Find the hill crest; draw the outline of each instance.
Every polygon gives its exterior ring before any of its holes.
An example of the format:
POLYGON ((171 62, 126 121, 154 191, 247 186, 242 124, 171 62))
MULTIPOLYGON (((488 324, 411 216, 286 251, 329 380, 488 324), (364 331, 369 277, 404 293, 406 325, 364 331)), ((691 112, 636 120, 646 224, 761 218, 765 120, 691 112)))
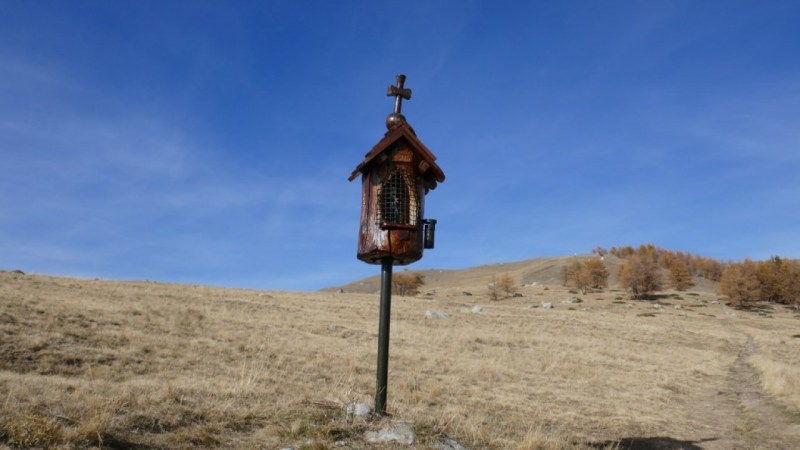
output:
MULTIPOLYGON (((425 278, 424 289, 442 291, 455 290, 459 291, 484 290, 493 278, 507 273, 521 285, 530 285, 534 283, 542 285, 562 285, 562 270, 575 260, 584 260, 599 257, 593 254, 580 254, 580 255, 534 258, 512 262, 488 264, 461 269, 428 269, 416 270, 404 267, 395 267, 394 274, 406 271, 423 274, 425 278)), ((376 275, 358 280, 339 286, 321 289, 327 292, 340 290, 355 293, 378 293, 380 288, 380 269, 376 265, 376 275)), ((609 273, 609 287, 618 286, 617 273, 623 260, 611 254, 607 254, 601 257, 609 273)), ((690 290, 705 292, 715 292, 717 283, 695 276, 695 286, 690 290)))

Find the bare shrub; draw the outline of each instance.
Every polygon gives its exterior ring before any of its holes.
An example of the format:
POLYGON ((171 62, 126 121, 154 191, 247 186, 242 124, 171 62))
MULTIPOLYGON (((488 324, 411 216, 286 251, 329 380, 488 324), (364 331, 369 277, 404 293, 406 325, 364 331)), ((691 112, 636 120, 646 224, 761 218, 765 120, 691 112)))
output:
POLYGON ((719 287, 719 293, 727 297, 732 305, 738 307, 749 307, 754 302, 758 300, 760 293, 760 286, 755 271, 755 263, 749 260, 745 260, 744 262, 730 265, 723 270, 719 287))
POLYGON ((424 284, 424 275, 413 272, 406 271, 393 275, 392 280, 393 290, 395 294, 402 296, 408 296, 415 295, 419 292, 419 288, 424 284))
POLYGON ((668 266, 671 281, 674 288, 679 291, 684 291, 695 284, 694 282, 688 265, 685 260, 679 257, 675 257, 669 261, 668 266))
POLYGON ((794 259, 789 260, 785 260, 781 268, 780 281, 780 289, 784 303, 800 306, 800 260, 794 259))
POLYGON ((603 262, 600 258, 594 258, 585 261, 575 260, 569 265, 564 267, 562 273, 565 285, 571 285, 581 290, 583 294, 587 293, 589 289, 601 289, 607 287, 609 273, 603 262))
POLYGON ((608 286, 608 281, 609 273, 602 259, 598 258, 594 258, 586 261, 584 264, 584 270, 587 272, 591 288, 598 289, 602 289, 608 286))
POLYGON ((661 275, 659 267, 651 255, 644 253, 636 253, 624 261, 619 270, 618 277, 620 285, 631 294, 631 298, 643 298, 661 289, 661 275))
POLYGON ((507 273, 505 273, 499 277, 493 276, 490 282, 487 286, 487 293, 490 300, 495 301, 513 296, 517 291, 517 282, 514 277, 507 273))
POLYGON ((501 275, 497 282, 499 290, 507 297, 510 297, 517 292, 517 282, 514 277, 507 273, 501 275))

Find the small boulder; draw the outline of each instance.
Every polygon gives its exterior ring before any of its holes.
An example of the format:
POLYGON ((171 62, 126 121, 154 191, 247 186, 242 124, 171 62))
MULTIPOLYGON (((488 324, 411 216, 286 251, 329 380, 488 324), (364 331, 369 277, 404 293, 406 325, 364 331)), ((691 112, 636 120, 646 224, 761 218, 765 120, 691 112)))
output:
POLYGON ((347 415, 349 419, 359 419, 366 420, 369 416, 372 410, 369 404, 365 403, 352 403, 347 406, 347 415))
POLYGON ((443 436, 440 441, 433 445, 436 450, 468 450, 468 449, 453 439, 446 436, 443 436))
POLYGON ((449 314, 445 312, 441 311, 426 310, 425 314, 425 318, 428 319, 444 319, 449 317, 449 314))
POLYGON ((414 432, 410 425, 403 423, 391 425, 376 431, 368 431, 365 435, 366 440, 371 443, 378 443, 395 442, 407 445, 414 445, 416 438, 414 432))
POLYGON ((484 314, 485 310, 482 306, 478 305, 472 305, 474 306, 462 308, 462 312, 466 313, 479 314, 484 314))
POLYGON ((554 307, 552 302, 542 302, 541 306, 542 306, 543 309, 553 309, 554 307))

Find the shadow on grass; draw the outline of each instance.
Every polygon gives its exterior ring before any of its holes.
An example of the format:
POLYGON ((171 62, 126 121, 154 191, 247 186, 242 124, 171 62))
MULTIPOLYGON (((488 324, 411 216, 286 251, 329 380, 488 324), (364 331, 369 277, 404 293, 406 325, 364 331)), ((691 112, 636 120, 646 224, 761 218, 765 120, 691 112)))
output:
POLYGON ((651 294, 647 295, 641 295, 634 298, 635 300, 648 301, 657 301, 662 300, 671 299, 675 298, 673 294, 651 294))
POLYGON ((668 437, 635 437, 618 440, 593 443, 588 444, 590 448, 602 449, 611 448, 622 450, 703 450, 703 447, 696 445, 705 442, 714 441, 719 438, 714 438, 702 439, 698 441, 689 441, 679 440, 668 437))
POLYGON ((111 436, 105 437, 99 447, 114 450, 156 450, 162 447, 160 447, 147 445, 133 442, 123 438, 119 438, 111 436))

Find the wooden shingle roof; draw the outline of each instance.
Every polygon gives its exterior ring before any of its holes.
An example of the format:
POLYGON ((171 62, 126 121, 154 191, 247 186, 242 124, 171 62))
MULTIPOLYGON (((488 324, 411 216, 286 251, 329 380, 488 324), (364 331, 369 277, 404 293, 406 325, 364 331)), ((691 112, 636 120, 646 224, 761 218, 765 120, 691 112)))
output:
POLYGON ((358 165, 349 178, 350 181, 354 180, 358 175, 367 171, 375 159, 384 152, 392 147, 394 143, 401 139, 405 139, 409 144, 411 150, 417 154, 425 163, 426 167, 422 170, 423 176, 432 185, 431 189, 435 187, 436 182, 444 182, 445 176, 441 168, 435 163, 436 159, 435 155, 419 140, 411 126, 404 122, 390 129, 380 141, 365 155, 365 159, 358 165))

